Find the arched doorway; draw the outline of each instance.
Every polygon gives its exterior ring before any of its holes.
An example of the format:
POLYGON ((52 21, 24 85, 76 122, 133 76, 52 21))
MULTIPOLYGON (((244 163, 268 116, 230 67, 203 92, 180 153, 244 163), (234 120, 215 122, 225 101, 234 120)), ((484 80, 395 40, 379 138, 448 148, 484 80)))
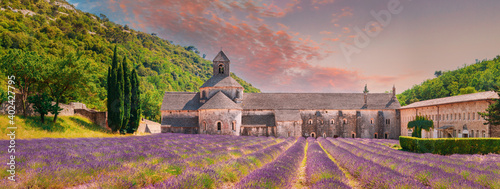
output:
POLYGON ((311 137, 316 138, 316 135, 313 131, 311 134, 311 137))
POLYGON ((451 134, 449 132, 447 135, 447 138, 453 138, 451 134))

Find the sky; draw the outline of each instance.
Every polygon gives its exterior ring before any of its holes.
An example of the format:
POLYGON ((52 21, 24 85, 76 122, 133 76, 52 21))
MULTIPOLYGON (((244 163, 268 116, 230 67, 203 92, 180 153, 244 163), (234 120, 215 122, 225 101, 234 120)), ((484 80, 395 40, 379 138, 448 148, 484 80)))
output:
POLYGON ((500 54, 500 1, 494 0, 319 0, 245 0, 238 1, 212 0, 68 0, 78 9, 96 14, 104 14, 112 21, 148 33, 156 33, 160 37, 183 46, 193 45, 211 61, 221 48, 231 61, 231 71, 264 92, 362 92, 366 83, 370 92, 380 92, 391 91, 394 84, 398 93, 433 77, 436 70, 452 70, 475 63, 477 59, 491 59, 500 54))

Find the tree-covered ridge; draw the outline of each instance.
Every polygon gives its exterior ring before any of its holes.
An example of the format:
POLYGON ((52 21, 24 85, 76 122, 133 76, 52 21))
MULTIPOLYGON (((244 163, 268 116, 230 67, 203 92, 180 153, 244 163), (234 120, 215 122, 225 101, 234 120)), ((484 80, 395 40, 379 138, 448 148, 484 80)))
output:
POLYGON ((435 74, 437 77, 432 79, 428 79, 419 85, 416 85, 400 94, 397 95, 399 101, 402 106, 415 102, 432 99, 458 95, 486 91, 496 91, 500 89, 500 56, 498 56, 491 60, 486 60, 451 71, 436 71, 435 74))
MULTIPOLYGON (((118 47, 118 59, 128 58, 131 68, 136 69, 139 76, 141 96, 140 98, 144 116, 149 119, 159 120, 160 116, 159 111, 164 91, 198 91, 200 86, 211 77, 211 61, 201 58, 198 51, 194 46, 183 47, 158 37, 154 34, 149 34, 131 29, 127 25, 123 26, 112 22, 104 15, 98 16, 75 9, 65 1, 27 0, 22 1, 8 0, 1 0, 0 5, 0 56, 6 55, 9 49, 21 49, 25 51, 36 51, 40 56, 60 58, 71 52, 77 52, 82 53, 84 58, 98 66, 86 85, 92 92, 88 94, 74 94, 60 102, 79 101, 85 103, 91 108, 95 108, 99 110, 106 110, 106 101, 107 71, 110 66, 115 43, 118 47)), ((231 75, 245 88, 245 92, 260 92, 260 91, 236 76, 231 75)))

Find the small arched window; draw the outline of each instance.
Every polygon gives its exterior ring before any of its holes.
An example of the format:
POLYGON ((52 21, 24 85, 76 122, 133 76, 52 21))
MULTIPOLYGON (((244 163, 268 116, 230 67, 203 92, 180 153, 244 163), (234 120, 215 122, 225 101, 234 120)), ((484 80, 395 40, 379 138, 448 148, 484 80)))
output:
POLYGON ((310 125, 314 124, 313 123, 312 119, 309 119, 308 124, 310 125))
POLYGON ((331 123, 332 125, 335 123, 334 119, 331 119, 330 121, 330 125, 331 123))
POLYGON ((379 138, 378 137, 378 133, 375 133, 374 136, 375 139, 379 138))
POLYGON ((233 121, 232 124, 232 130, 235 131, 236 129, 236 121, 233 121))
POLYGON ((370 124, 374 125, 372 124, 374 124, 374 119, 372 117, 370 120, 370 124))
MULTIPOLYGON (((347 124, 347 119, 344 118, 343 120, 343 124, 347 124)), ((353 136, 353 138, 354 138, 354 137, 353 136)))
POLYGON ((224 65, 223 64, 219 64, 219 74, 224 74, 224 65))
POLYGON ((220 131, 221 131, 222 127, 222 125, 220 121, 218 122, 217 123, 217 130, 220 131))
POLYGON ((202 125, 203 125, 203 130, 207 131, 205 130, 207 130, 206 126, 206 122, 204 121, 202 125))
POLYGON ((326 138, 326 133, 323 133, 323 138, 326 138))

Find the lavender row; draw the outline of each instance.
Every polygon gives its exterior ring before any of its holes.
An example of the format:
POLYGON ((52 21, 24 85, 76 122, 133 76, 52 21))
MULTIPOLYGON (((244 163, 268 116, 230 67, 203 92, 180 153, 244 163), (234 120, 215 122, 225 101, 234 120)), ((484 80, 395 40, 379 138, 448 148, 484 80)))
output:
POLYGON ((240 181, 236 186, 236 188, 291 188, 291 178, 294 176, 300 165, 300 163, 304 157, 304 149, 306 141, 303 137, 299 137, 294 145, 288 149, 282 154, 272 162, 265 165, 261 168, 251 173, 240 181))
POLYGON ((331 143, 330 141, 323 138, 317 139, 325 149, 338 163, 342 167, 346 169, 351 175, 359 180, 361 186, 365 188, 426 188, 425 186, 413 179, 407 176, 405 176, 388 168, 379 165, 373 162, 363 158, 359 157, 344 149, 331 143))
POLYGON ((308 140, 307 159, 305 172, 307 181, 311 188, 351 188, 347 186, 348 180, 343 172, 339 168, 328 156, 328 155, 314 139, 311 136, 308 140), (310 138, 314 140, 309 140, 310 138))
POLYGON ((173 177, 163 182, 152 185, 146 188, 186 188, 184 189, 193 188, 213 188, 221 185, 225 182, 229 182, 233 181, 228 179, 238 178, 247 174, 247 172, 254 170, 260 165, 257 162, 265 163, 274 159, 273 157, 277 156, 296 140, 291 137, 282 142, 243 156, 242 157, 203 168, 199 168, 193 167, 186 170, 183 174, 176 177, 173 177), (233 176, 228 176, 229 173, 233 176))
POLYGON ((423 164, 415 163, 410 161, 406 161, 400 160, 397 156, 385 155, 393 151, 392 149, 378 154, 368 150, 360 148, 354 145, 343 142, 340 140, 335 140, 331 139, 331 141, 337 144, 342 148, 357 154, 359 156, 372 161, 376 163, 385 167, 390 168, 399 173, 413 178, 425 185, 434 188, 484 188, 484 187, 476 183, 470 181, 463 178, 459 174, 448 173, 438 168, 433 167, 423 164))
POLYGON ((500 187, 499 178, 497 174, 493 174, 487 171, 483 171, 467 168, 469 167, 437 161, 430 159, 400 156, 396 154, 392 154, 393 150, 392 149, 382 152, 375 150, 369 146, 359 143, 355 143, 355 145, 344 143, 340 145, 344 147, 344 148, 356 151, 359 155, 372 160, 387 167, 397 167, 398 172, 408 175, 418 175, 427 174, 416 178, 423 183, 434 187, 450 185, 456 188, 465 188, 469 187, 482 188, 480 187, 496 188, 500 187), (409 168, 412 171, 408 171, 409 168))

